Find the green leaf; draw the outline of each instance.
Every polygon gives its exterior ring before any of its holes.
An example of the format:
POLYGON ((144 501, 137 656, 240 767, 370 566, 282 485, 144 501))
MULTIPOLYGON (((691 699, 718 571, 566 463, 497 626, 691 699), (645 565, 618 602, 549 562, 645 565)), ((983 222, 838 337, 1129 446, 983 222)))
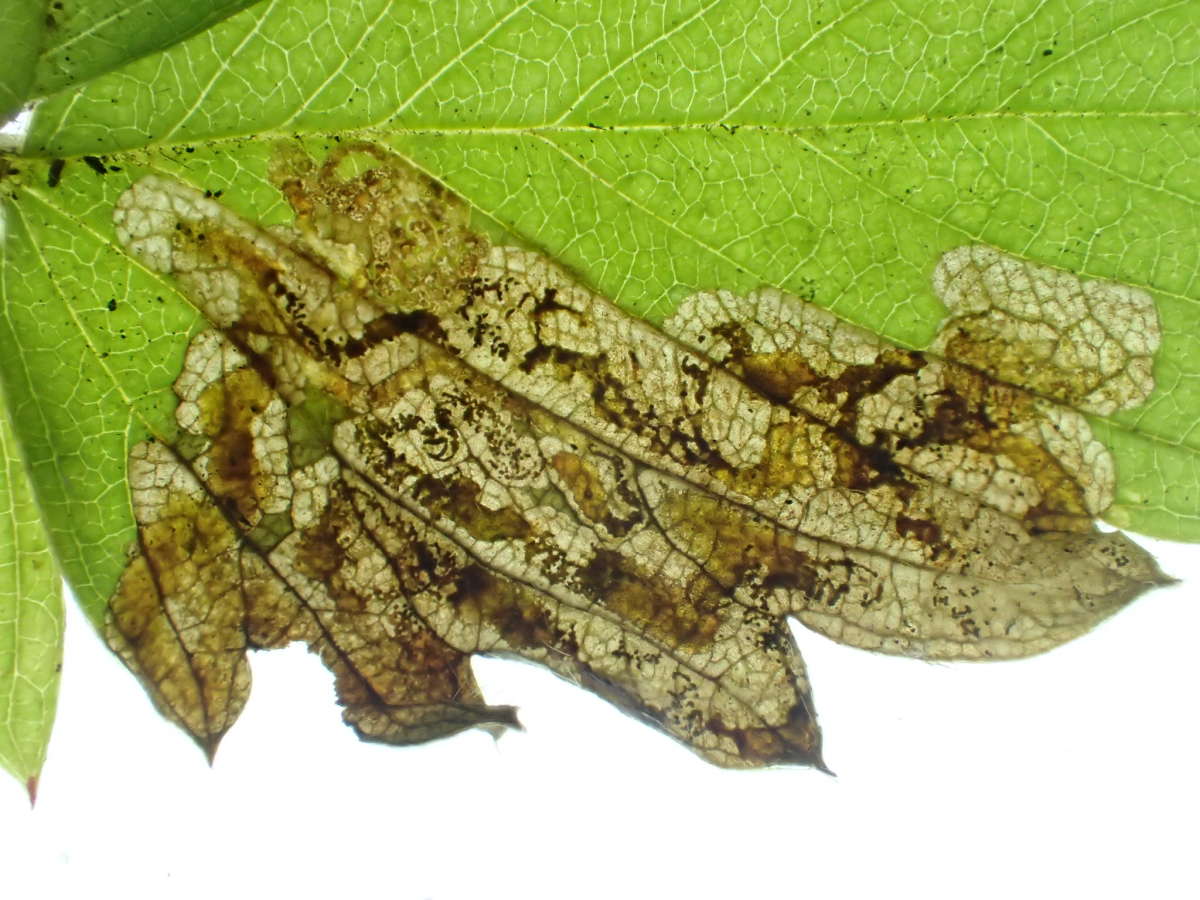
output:
MULTIPOLYGON (((81 162, 71 161, 63 171, 61 186, 52 189, 23 184, 20 203, 8 202, 4 209, 8 229, 4 265, 0 272, 0 356, 0 369, 16 434, 28 460, 30 475, 60 562, 86 612, 98 622, 125 561, 125 549, 134 536, 125 480, 125 460, 134 436, 167 427, 174 404, 158 391, 180 367, 183 351, 179 340, 195 320, 195 313, 180 304, 166 304, 162 284, 126 264, 103 236, 108 230, 116 179, 100 179, 81 162)), ((47 165, 24 164, 19 175, 46 183, 47 165)))
POLYGON ((387 142, 472 202, 481 224, 539 247, 626 307, 658 320, 695 289, 719 287, 744 292, 764 283, 790 290, 904 344, 925 346, 943 313, 928 285, 934 261, 949 247, 979 241, 1043 263, 1143 287, 1156 297, 1165 331, 1156 369, 1158 389, 1146 406, 1093 423, 1114 449, 1121 478, 1111 520, 1130 529, 1179 539, 1200 540, 1200 429, 1193 428, 1200 401, 1200 176, 1192 161, 1200 157, 1200 8, 1193 3, 1083 0, 838 2, 703 0, 654 7, 628 0, 563 5, 545 0, 480 0, 441 5, 307 0, 254 6, 162 54, 141 59, 39 108, 19 175, 10 178, 13 227, 6 320, 0 327, 0 370, 15 405, 18 430, 62 565, 94 618, 103 611, 133 532, 123 479, 130 441, 170 429, 170 382, 197 317, 171 289, 115 249, 110 217, 115 198, 140 174, 157 170, 224 194, 222 200, 254 220, 285 221, 286 209, 265 176, 273 141, 301 136, 315 147, 357 137, 387 142), (69 157, 59 187, 49 188, 47 159, 69 157))
POLYGON ((45 5, 43 0, 8 0, 0 10, 0 123, 7 121, 28 99, 33 81, 33 68, 42 44, 42 35, 45 25, 45 5))
POLYGON ((92 0, 86 3, 69 3, 64 0, 9 0, 0 12, 0 123, 6 120, 28 101, 70 88, 201 32, 230 15, 260 0, 134 0, 92 0))
POLYGON ((33 801, 54 718, 62 656, 63 617, 61 577, 53 558, 6 409, 0 404, 0 544, 0 764, 26 785, 33 801))
POLYGON ((73 85, 87 81, 130 61, 163 49, 200 32, 259 0, 100 0, 89 0, 85 3, 51 0, 37 5, 46 25, 45 47, 32 74, 33 96, 45 96, 73 85))

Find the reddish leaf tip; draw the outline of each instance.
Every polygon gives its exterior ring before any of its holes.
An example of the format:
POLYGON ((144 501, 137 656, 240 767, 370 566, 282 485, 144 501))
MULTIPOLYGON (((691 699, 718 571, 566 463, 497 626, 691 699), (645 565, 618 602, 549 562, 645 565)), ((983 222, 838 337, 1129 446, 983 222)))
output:
POLYGON ((31 809, 35 807, 39 782, 39 775, 35 774, 28 777, 25 783, 25 786, 29 797, 31 809))

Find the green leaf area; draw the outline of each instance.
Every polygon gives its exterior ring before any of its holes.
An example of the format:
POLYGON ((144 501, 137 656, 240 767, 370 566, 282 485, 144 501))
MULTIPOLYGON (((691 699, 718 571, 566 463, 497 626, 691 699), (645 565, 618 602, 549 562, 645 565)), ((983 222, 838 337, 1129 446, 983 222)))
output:
POLYGON ((19 109, 30 95, 34 77, 34 67, 41 44, 44 12, 42 0, 8 0, 0 9, 0 123, 6 121, 15 111, 19 109))
POLYGON ((4 8, 0 9, 0 123, 25 103, 96 77, 147 54, 156 52, 203 30, 259 0, 48 0, 4 0, 4 8))
POLYGON ((61 670, 63 621, 62 580, 50 550, 40 515, 7 412, 0 404, 0 549, 0 667, 0 765, 25 784, 33 801, 53 722, 61 670))
POLYGON ((1157 298, 1165 333, 1156 369, 1159 388, 1146 406, 1093 423, 1117 455, 1120 494, 1109 518, 1122 527, 1169 538, 1200 540, 1200 167, 1200 3, 1093 0, 825 0, 694 0, 659 5, 632 0, 460 0, 443 3, 288 1, 256 5, 164 53, 139 60, 41 106, 18 174, 9 176, 10 249, 0 336, 0 362, 18 431, 63 565, 93 617, 102 612, 133 534, 124 481, 125 455, 133 439, 169 428, 172 379, 197 316, 167 284, 140 269, 114 246, 112 204, 133 179, 150 170, 185 178, 257 221, 286 221, 287 211, 265 174, 275 141, 301 138, 314 148, 360 137, 389 144, 470 200, 482 226, 545 250, 627 308, 657 320, 694 289, 778 285, 906 345, 925 346, 943 313, 928 284, 936 257, 953 246, 980 241, 1037 261, 1146 288, 1157 298), (50 179, 51 158, 68 160, 50 179))

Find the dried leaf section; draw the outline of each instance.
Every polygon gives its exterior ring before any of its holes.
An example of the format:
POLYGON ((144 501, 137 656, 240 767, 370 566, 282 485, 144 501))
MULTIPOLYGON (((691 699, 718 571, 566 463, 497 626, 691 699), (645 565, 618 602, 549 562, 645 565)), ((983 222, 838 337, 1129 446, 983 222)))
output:
POLYGON ((857 647, 934 659, 1008 658, 1044 651, 1085 631, 1162 578, 1149 556, 1121 535, 1094 529, 1113 492, 1112 460, 1070 404, 1097 410, 1141 402, 1158 329, 1151 298, 1128 287, 1091 282, 976 246, 949 252, 935 268, 934 287, 956 311, 933 355, 897 348, 781 292, 695 294, 660 331, 595 295, 544 256, 491 244, 470 229, 464 204, 402 161, 371 145, 342 146, 317 163, 296 148, 281 148, 272 176, 295 212, 294 227, 265 230, 183 183, 150 174, 124 193, 113 215, 120 242, 149 268, 175 279, 214 327, 194 338, 178 381, 178 436, 136 446, 128 470, 140 539, 111 603, 108 638, 163 710, 211 753, 249 694, 246 650, 305 640, 334 671, 345 717, 364 737, 396 743, 423 741, 470 727, 515 725, 513 709, 486 705, 470 673, 473 653, 532 659, 638 715, 720 765, 823 764, 809 684, 787 617, 857 647))

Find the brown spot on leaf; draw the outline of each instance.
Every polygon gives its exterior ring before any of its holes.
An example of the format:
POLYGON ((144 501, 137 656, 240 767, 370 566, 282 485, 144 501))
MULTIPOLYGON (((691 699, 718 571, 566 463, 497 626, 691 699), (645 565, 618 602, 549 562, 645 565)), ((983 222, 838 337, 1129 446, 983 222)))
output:
POLYGON ((798 764, 809 765, 825 770, 820 750, 820 734, 814 719, 803 704, 798 703, 792 707, 786 721, 777 726, 762 725, 755 727, 732 728, 727 726, 720 717, 715 717, 706 724, 712 731, 733 741, 739 757, 756 765, 798 764))
POLYGON ((258 520, 258 510, 263 498, 270 490, 262 464, 255 451, 253 434, 256 420, 263 415, 275 395, 252 369, 239 369, 206 390, 198 401, 203 431, 213 440, 208 454, 213 468, 207 484, 217 497, 232 504, 244 520, 253 524, 258 520))
POLYGON ((900 515, 896 519, 898 532, 901 536, 914 538, 930 548, 930 555, 932 559, 936 559, 948 550, 948 546, 942 539, 942 529, 937 523, 928 520, 900 515))
POLYGON ((515 647, 539 649, 557 644, 561 637, 544 608, 523 598, 508 585, 479 564, 470 564, 460 571, 457 583, 448 600, 468 621, 484 622, 494 627, 508 643, 515 647))
POLYGON ((603 481, 596 469, 589 461, 576 454, 564 451, 560 451, 551 458, 551 464, 570 489, 577 505, 591 521, 600 522, 606 519, 608 508, 608 498, 603 481))
POLYGON ((458 523, 478 540, 488 542, 503 540, 518 540, 528 537, 531 532, 530 526, 518 511, 506 506, 498 509, 489 509, 481 501, 481 488, 465 479, 454 477, 440 478, 427 474, 416 481, 412 488, 413 497, 432 510, 458 523))
POLYGON ((740 359, 742 371, 747 383, 775 402, 785 403, 791 400, 800 388, 819 383, 824 380, 802 357, 794 353, 778 353, 774 354, 750 354, 740 359))
POLYGON ((720 624, 721 595, 715 585, 707 578, 697 577, 680 588, 656 573, 646 571, 616 551, 598 549, 580 573, 579 590, 584 596, 627 619, 634 625, 666 641, 669 646, 695 650, 704 648, 711 643, 720 624))

